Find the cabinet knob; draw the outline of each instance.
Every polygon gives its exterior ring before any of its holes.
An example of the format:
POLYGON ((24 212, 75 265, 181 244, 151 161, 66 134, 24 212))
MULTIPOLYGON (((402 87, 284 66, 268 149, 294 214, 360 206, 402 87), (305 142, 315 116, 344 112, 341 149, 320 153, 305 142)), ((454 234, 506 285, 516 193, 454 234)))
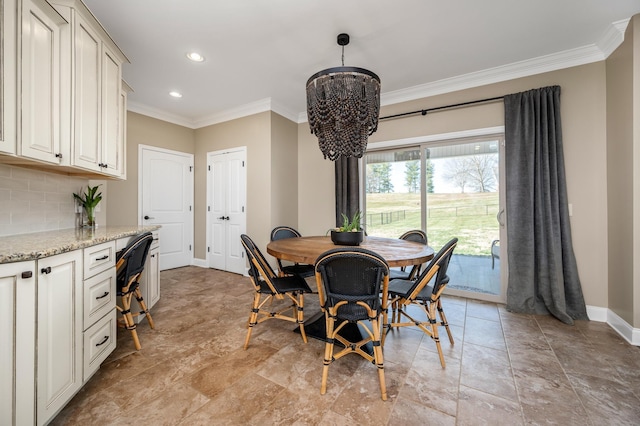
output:
POLYGON ((154 219, 154 217, 151 217, 147 215, 145 215, 144 218, 145 220, 154 219))
POLYGON ((39 271, 43 274, 47 274, 51 273, 51 267, 47 267, 45 268, 41 268, 41 271, 39 271))
POLYGON ((62 153, 56 153, 55 156, 57 158, 62 159, 63 156, 62 153))

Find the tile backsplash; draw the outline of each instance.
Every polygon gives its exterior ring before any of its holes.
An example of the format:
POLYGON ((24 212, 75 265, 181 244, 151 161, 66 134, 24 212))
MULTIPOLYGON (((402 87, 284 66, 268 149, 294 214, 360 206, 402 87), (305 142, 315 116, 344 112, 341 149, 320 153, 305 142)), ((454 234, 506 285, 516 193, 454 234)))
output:
POLYGON ((77 193, 84 189, 89 183, 89 179, 62 175, 4 164, 0 164, 0 236, 73 228, 75 224, 75 203, 72 193, 77 193))

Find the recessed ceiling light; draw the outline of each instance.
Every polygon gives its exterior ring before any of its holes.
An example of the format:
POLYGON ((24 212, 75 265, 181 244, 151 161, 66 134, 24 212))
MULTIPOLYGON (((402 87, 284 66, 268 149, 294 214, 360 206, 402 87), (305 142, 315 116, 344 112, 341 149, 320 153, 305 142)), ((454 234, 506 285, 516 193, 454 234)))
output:
POLYGON ((169 95, 175 98, 181 98, 182 96, 183 95, 179 92, 175 91, 171 91, 170 93, 169 91, 169 95))
POLYGON ((205 58, 203 56, 196 52, 191 52, 186 55, 188 59, 189 59, 195 62, 203 62, 205 58))

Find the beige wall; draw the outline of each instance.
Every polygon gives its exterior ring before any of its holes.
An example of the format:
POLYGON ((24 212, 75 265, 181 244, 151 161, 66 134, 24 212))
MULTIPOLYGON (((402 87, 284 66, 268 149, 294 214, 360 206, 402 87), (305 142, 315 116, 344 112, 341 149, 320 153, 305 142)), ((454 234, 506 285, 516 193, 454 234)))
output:
POLYGON ((296 228, 298 227, 298 163, 297 124, 275 113, 271 113, 272 120, 271 133, 271 145, 272 149, 271 162, 272 183, 271 188, 272 207, 270 229, 280 225, 290 226, 296 228))
POLYGON ((625 33, 625 40, 607 60, 607 120, 608 202, 609 274, 608 278, 609 308, 627 322, 637 328, 640 324, 640 116, 640 15, 636 15, 630 22, 625 33))
MULTIPOLYGON (((605 200, 607 196, 606 179, 606 165, 605 62, 591 64, 490 85, 382 108, 381 116, 503 95, 551 85, 560 85, 562 89, 561 107, 569 202, 573 205, 572 228, 574 248, 587 305, 607 306, 607 264, 602 260, 607 250, 607 212, 605 200)), ((332 226, 334 206, 333 164, 322 159, 315 136, 309 133, 308 123, 301 123, 298 130, 299 182, 299 201, 298 218, 300 231, 304 234, 320 234, 332 226)), ((378 131, 369 139, 373 142, 409 138, 504 125, 502 103, 495 103, 381 122, 378 131)))
POLYGON ((195 234, 194 242, 195 246, 194 257, 201 259, 206 259, 206 169, 207 153, 237 147, 247 146, 247 234, 251 236, 259 247, 265 247, 269 240, 272 207, 271 186, 272 179, 271 142, 271 112, 266 112, 202 128, 196 131, 195 158, 195 234))
POLYGON ((139 145, 147 145, 187 153, 193 154, 195 145, 195 131, 191 129, 128 111, 127 116, 127 181, 108 181, 107 224, 111 226, 124 225, 134 225, 138 223, 138 153, 139 145))

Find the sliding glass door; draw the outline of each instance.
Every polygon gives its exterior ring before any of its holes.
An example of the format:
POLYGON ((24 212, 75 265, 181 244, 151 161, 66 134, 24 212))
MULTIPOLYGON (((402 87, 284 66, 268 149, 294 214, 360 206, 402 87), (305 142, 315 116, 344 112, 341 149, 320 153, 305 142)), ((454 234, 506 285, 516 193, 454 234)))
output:
POLYGON ((450 283, 446 293, 500 302, 505 300, 502 274, 505 245, 501 234, 505 232, 504 226, 500 226, 503 201, 501 165, 502 137, 494 137, 432 142, 415 147, 370 152, 366 154, 364 163, 365 185, 365 225, 368 234, 396 238, 406 231, 412 229, 422 229, 426 231, 430 246, 437 250, 453 237, 458 237, 459 242, 449 268, 450 283))

